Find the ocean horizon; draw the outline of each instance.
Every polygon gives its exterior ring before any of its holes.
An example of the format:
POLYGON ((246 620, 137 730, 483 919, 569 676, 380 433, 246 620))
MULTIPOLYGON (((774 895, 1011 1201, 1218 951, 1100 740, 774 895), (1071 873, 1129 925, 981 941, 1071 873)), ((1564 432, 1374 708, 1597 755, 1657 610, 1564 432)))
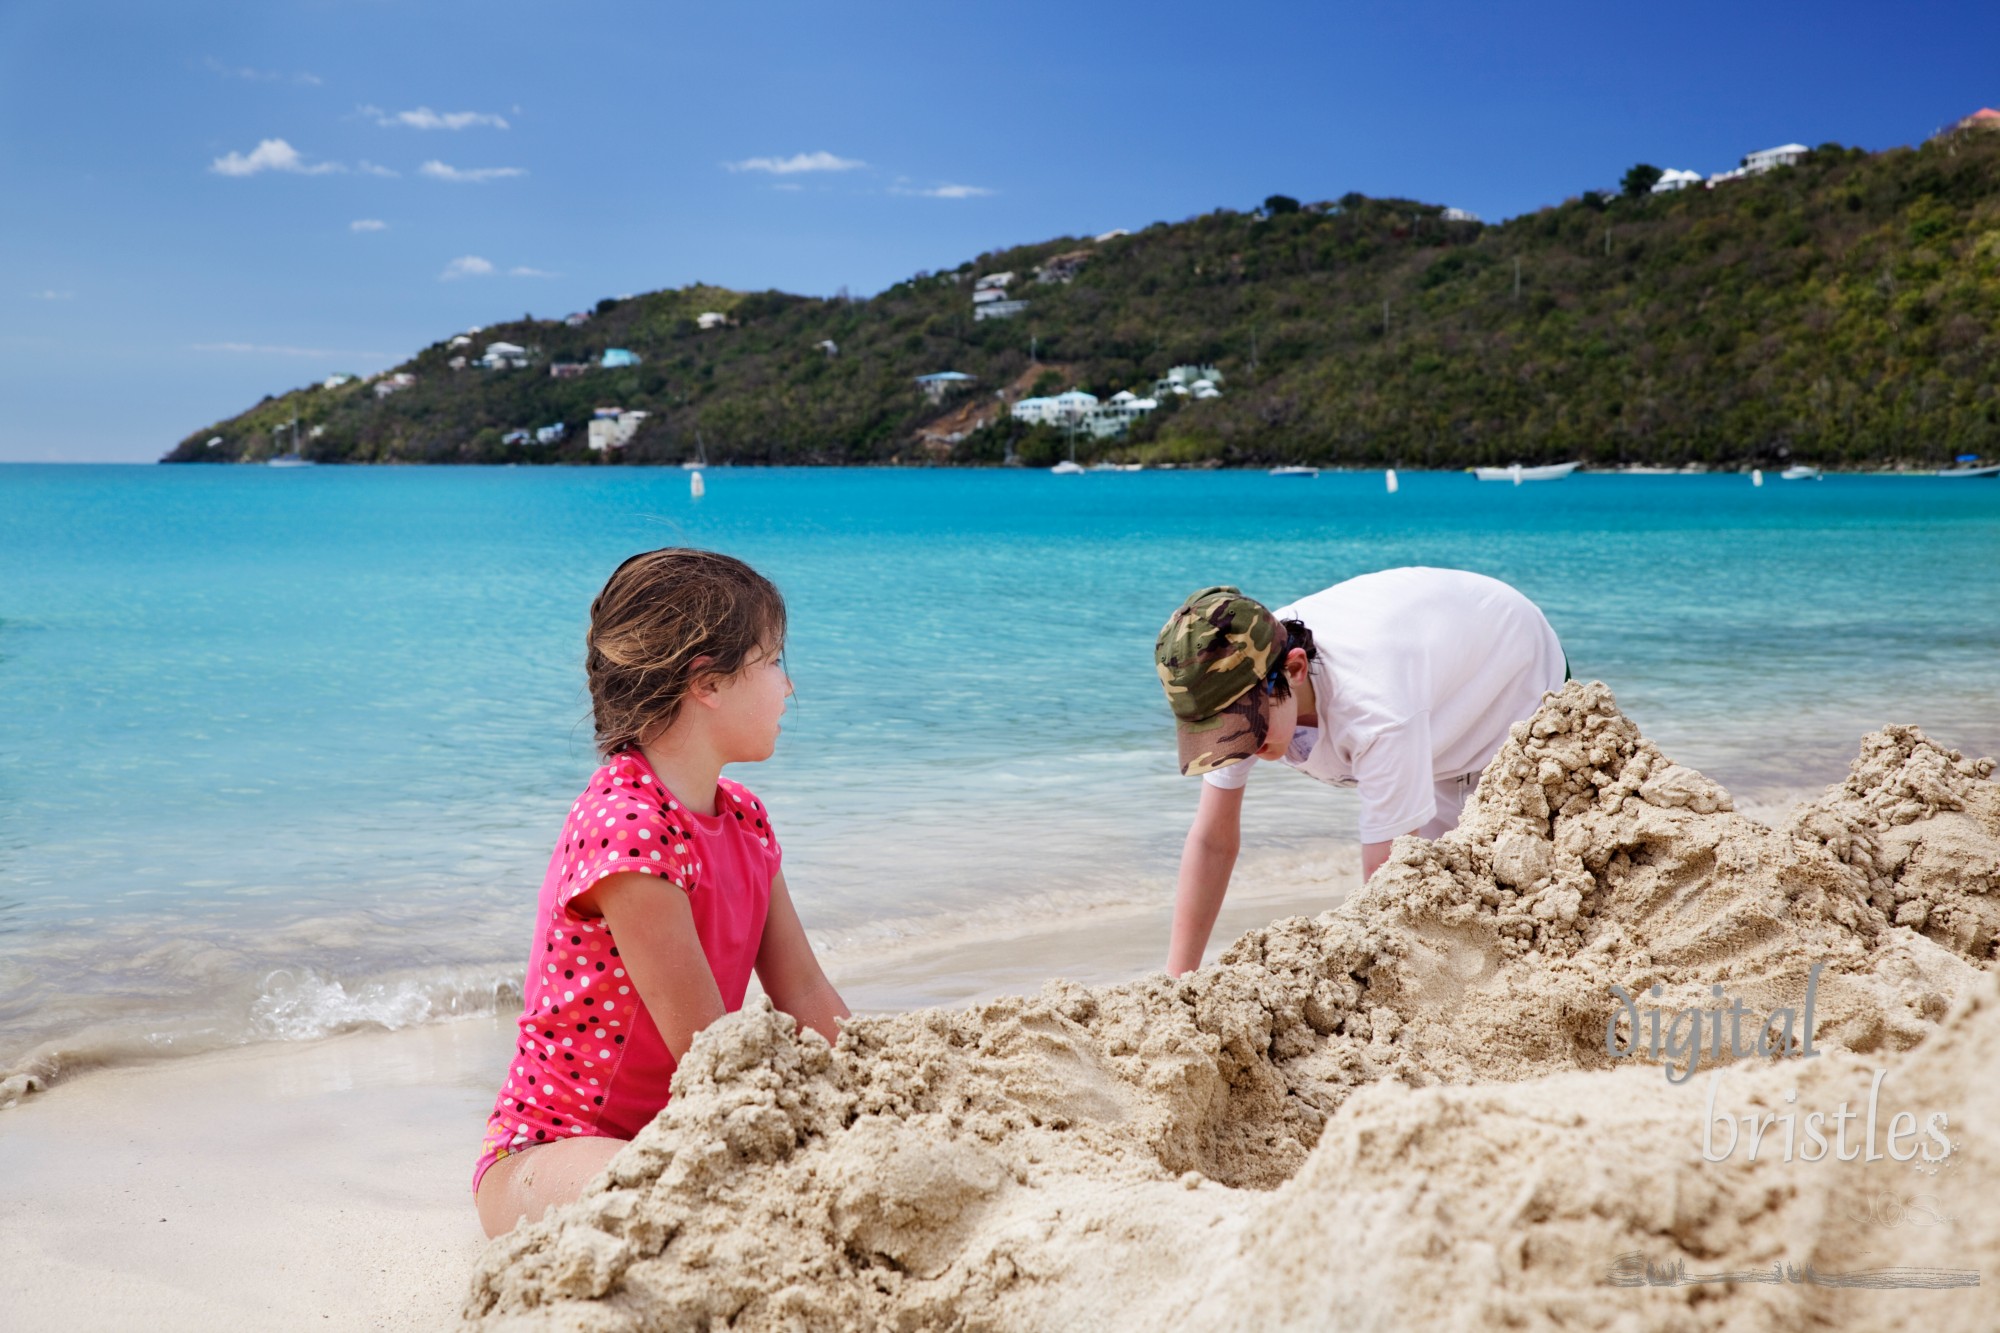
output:
MULTIPOLYGON (((980 935, 1100 907, 1157 912, 1163 946, 1175 864, 1198 784, 1175 773, 1171 725, 1149 657, 1158 625, 1189 590, 1229 582, 1274 605, 1369 570, 1417 563, 1473 569, 1513 582, 1546 610, 1580 679, 1604 679, 1649 737, 1753 806, 1781 806, 1840 778, 1864 731, 1902 721, 1969 753, 2000 750, 2000 585, 1992 578, 2000 484, 1857 475, 1753 487, 1743 475, 1580 476, 1524 487, 1479 483, 1461 473, 1406 472, 1392 495, 1378 470, 1293 479, 1229 470, 1057 476, 1005 470, 712 468, 699 501, 680 470, 420 467, 300 469, 10 465, 0 475, 0 1072, 56 1076, 100 1064, 504 1010, 515 1004, 537 885, 563 814, 595 764, 580 661, 588 603, 612 567, 637 549, 686 543, 738 554, 778 582, 792 610, 787 659, 797 690, 775 758, 731 772, 767 800, 808 930, 827 951, 888 954, 912 940, 980 935)), ((1352 847, 1354 798, 1276 770, 1252 781, 1241 892, 1267 891, 1352 847)), ((878 1008, 933 1002, 933 992, 886 984, 866 994, 878 1008)))

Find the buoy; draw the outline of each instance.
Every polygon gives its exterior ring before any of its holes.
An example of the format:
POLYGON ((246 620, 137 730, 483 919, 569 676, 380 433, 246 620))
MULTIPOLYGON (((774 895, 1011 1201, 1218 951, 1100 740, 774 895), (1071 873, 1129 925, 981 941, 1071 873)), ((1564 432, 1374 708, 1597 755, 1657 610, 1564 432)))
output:
POLYGON ((1752 483, 1754 487, 1760 487, 1765 483, 1761 469, 1753 469, 1751 476, 1752 483))
POLYGON ((701 472, 695 471, 690 474, 690 492, 691 498, 696 499, 702 498, 705 493, 705 484, 701 472))
POLYGON ((1391 468, 1386 471, 1386 491, 1391 494, 1397 493, 1399 487, 1398 477, 1395 469, 1391 468))

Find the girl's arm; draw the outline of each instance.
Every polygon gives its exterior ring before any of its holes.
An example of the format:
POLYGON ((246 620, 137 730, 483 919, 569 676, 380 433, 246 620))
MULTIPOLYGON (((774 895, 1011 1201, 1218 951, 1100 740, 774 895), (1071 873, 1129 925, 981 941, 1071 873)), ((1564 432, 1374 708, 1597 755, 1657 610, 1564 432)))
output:
POLYGON ((756 963, 759 981, 776 1008, 833 1043, 839 1038, 838 1021, 851 1013, 823 973, 792 902, 782 872, 773 877, 768 915, 756 963))
POLYGON ((724 1005, 699 939, 685 892, 655 876, 629 872, 607 876, 575 900, 573 908, 580 915, 601 915, 609 926, 625 969, 677 1062, 684 1058, 696 1033, 725 1014, 724 1005))

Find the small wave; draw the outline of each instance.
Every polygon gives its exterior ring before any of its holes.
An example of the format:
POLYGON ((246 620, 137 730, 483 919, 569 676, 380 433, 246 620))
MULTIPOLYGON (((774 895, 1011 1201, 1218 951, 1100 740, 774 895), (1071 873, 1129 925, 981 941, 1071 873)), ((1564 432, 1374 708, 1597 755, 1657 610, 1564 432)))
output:
POLYGON ((207 1003, 163 1012, 155 1005, 96 1015, 26 1051, 0 1069, 0 1109, 88 1070, 196 1055, 258 1043, 309 1041, 360 1030, 393 1030, 509 1011, 521 1003, 520 964, 508 962, 350 979, 329 976, 311 968, 286 968, 269 971, 254 989, 211 996, 207 1003))
POLYGON ((465 968, 441 976, 434 974, 362 981, 351 986, 313 971, 276 970, 267 975, 251 1008, 251 1029, 258 1040, 303 1041, 366 1028, 389 1030, 496 1012, 521 1002, 521 985, 510 969, 504 976, 492 968, 465 968))

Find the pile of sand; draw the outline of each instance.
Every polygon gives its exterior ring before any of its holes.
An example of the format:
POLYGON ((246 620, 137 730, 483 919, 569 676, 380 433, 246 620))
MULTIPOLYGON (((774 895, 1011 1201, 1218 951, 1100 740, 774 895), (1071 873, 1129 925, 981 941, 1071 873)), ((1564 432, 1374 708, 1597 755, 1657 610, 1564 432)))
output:
POLYGON ((492 1243, 476 1271, 465 1315, 494 1328, 1248 1328, 1543 1323, 1640 1328, 1766 1328, 1817 1318, 1842 1326, 1988 1327, 1976 1290, 1888 1292, 1796 1282, 1620 1286, 1614 1276, 1797 1266, 1824 1275, 1895 1266, 1966 1270, 2000 1259, 2000 1222, 1970 1188, 2000 1164, 2000 993, 1989 976, 2000 926, 2000 792, 1989 760, 1968 761, 1905 727, 1870 734, 1848 780, 1774 830, 1733 812, 1727 792, 1644 741, 1601 684, 1572 684, 1548 701, 1492 762, 1459 830, 1433 843, 1401 839, 1390 866, 1337 910, 1248 934, 1202 972, 1091 990, 1055 981, 1037 998, 855 1021, 832 1050, 768 1010, 738 1014, 703 1033, 677 1078, 675 1100, 578 1204, 492 1243), (1867 1100, 1872 1070, 1891 1069, 1881 1110, 1947 1111, 1955 1152, 1941 1164, 1701 1158, 1710 1055, 1678 1086, 1645 1053, 1615 1061, 1606 1048, 1613 985, 1659 1010, 1719 1006, 1712 985, 1756 1013, 1803 1009, 1814 964, 1814 1059, 1745 1057, 1721 1074, 1722 1100, 1738 1117, 1867 1100))

